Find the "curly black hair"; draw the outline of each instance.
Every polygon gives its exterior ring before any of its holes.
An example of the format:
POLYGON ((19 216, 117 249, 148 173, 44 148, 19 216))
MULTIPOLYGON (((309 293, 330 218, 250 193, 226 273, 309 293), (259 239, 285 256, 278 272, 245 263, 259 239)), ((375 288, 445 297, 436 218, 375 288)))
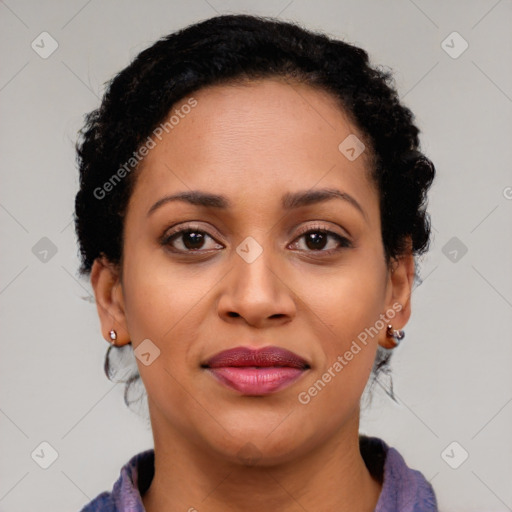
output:
MULTIPOLYGON (((426 210, 427 192, 435 176, 434 164, 419 150, 418 130, 411 111, 401 104, 394 86, 391 72, 370 65, 368 55, 363 49, 320 33, 309 31, 297 24, 266 17, 246 15, 221 15, 202 21, 170 34, 143 51, 109 83, 100 107, 87 115, 77 143, 77 159, 80 175, 80 187, 75 199, 75 224, 81 260, 79 275, 89 276, 94 259, 103 256, 122 271, 122 257, 124 220, 129 199, 136 182, 139 159, 133 157, 138 149, 169 115, 172 107, 180 100, 203 87, 269 78, 279 78, 294 83, 302 83, 330 93, 359 130, 372 157, 370 175, 379 192, 383 248, 388 262, 410 249, 416 257, 428 249, 430 237, 430 220, 426 210), (115 174, 123 177, 107 188, 115 174), (108 191, 108 200, 102 200, 108 191)), ((386 370, 390 352, 379 348, 373 370, 374 379, 380 370, 386 370)), ((104 370, 112 378, 108 350, 104 370)), ((126 402, 128 388, 139 376, 132 375, 125 390, 126 402)))

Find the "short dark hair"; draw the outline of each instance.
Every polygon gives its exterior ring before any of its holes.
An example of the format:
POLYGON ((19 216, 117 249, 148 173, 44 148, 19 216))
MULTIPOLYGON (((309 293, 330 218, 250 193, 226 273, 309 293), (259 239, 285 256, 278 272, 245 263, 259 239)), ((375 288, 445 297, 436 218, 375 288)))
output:
MULTIPOLYGON (((430 234, 429 216, 426 210, 427 192, 435 176, 434 164, 419 150, 418 130, 411 111, 400 103, 390 71, 370 66, 368 55, 363 49, 320 33, 307 30, 297 24, 270 18, 247 15, 220 15, 184 28, 161 39, 141 53, 109 83, 99 108, 88 114, 77 145, 77 159, 80 175, 80 186, 75 203, 75 224, 81 260, 80 275, 89 275, 95 259, 102 256, 122 270, 122 251, 125 213, 137 176, 133 154, 164 120, 178 101, 203 87, 269 78, 283 78, 293 83, 303 83, 331 93, 362 134, 372 157, 371 177, 379 192, 382 239, 386 261, 398 257, 410 248, 416 257, 428 249, 430 234), (109 191, 108 200, 99 199, 97 192, 127 162, 131 162, 130 172, 109 191)), ((380 349, 374 365, 374 375, 386 366, 390 354, 380 349)), ((110 375, 107 352, 106 371, 110 375)))

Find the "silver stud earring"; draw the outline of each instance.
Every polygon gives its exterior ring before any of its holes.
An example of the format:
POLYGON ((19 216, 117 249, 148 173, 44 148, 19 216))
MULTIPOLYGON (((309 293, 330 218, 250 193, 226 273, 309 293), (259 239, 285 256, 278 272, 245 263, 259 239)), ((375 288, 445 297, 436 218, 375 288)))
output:
POLYGON ((115 345, 115 341, 117 340, 117 333, 116 331, 112 329, 109 333, 110 341, 111 345, 115 345))
POLYGON ((405 334, 403 330, 397 330, 393 329, 392 325, 390 323, 387 327, 386 336, 393 339, 393 344, 394 344, 393 348, 397 347, 405 336, 405 334))

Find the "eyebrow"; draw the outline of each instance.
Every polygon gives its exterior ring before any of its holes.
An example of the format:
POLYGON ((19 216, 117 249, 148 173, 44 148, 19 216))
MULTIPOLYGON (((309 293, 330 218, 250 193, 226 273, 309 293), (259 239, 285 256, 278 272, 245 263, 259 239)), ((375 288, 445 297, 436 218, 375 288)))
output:
MULTIPOLYGON (((321 189, 308 190, 285 194, 282 198, 282 205, 283 209, 288 210, 325 202, 334 199, 339 199, 347 202, 357 209, 367 221, 368 219, 367 214, 357 200, 347 193, 336 189, 325 188, 321 189)), ((231 205, 230 201, 223 196, 199 191, 187 191, 165 196, 152 205, 147 214, 148 217, 156 210, 165 204, 175 201, 180 201, 194 205, 226 210, 231 205)))
POLYGON ((230 203, 225 197, 218 195, 197 191, 190 191, 188 192, 182 192, 166 196, 160 199, 155 203, 151 207, 148 211, 147 216, 149 216, 158 208, 169 202, 177 201, 188 202, 189 204, 220 209, 226 209, 229 207, 230 203))
POLYGON ((288 193, 283 196, 282 202, 283 208, 287 210, 324 202, 334 199, 340 199, 347 202, 357 209, 363 216, 367 220, 369 220, 365 211, 356 199, 347 193, 336 189, 325 188, 323 189, 314 189, 292 193, 288 193))

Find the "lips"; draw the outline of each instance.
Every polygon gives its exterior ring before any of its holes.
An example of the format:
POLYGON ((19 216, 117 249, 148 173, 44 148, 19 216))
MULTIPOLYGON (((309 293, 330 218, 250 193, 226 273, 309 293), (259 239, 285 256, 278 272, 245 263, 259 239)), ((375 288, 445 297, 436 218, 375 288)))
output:
POLYGON ((311 367, 305 360, 293 352, 277 347, 265 347, 257 350, 246 347, 239 347, 223 351, 215 355, 206 362, 202 366, 223 385, 242 394, 256 396, 266 395, 280 390, 289 386, 304 374, 311 367))

